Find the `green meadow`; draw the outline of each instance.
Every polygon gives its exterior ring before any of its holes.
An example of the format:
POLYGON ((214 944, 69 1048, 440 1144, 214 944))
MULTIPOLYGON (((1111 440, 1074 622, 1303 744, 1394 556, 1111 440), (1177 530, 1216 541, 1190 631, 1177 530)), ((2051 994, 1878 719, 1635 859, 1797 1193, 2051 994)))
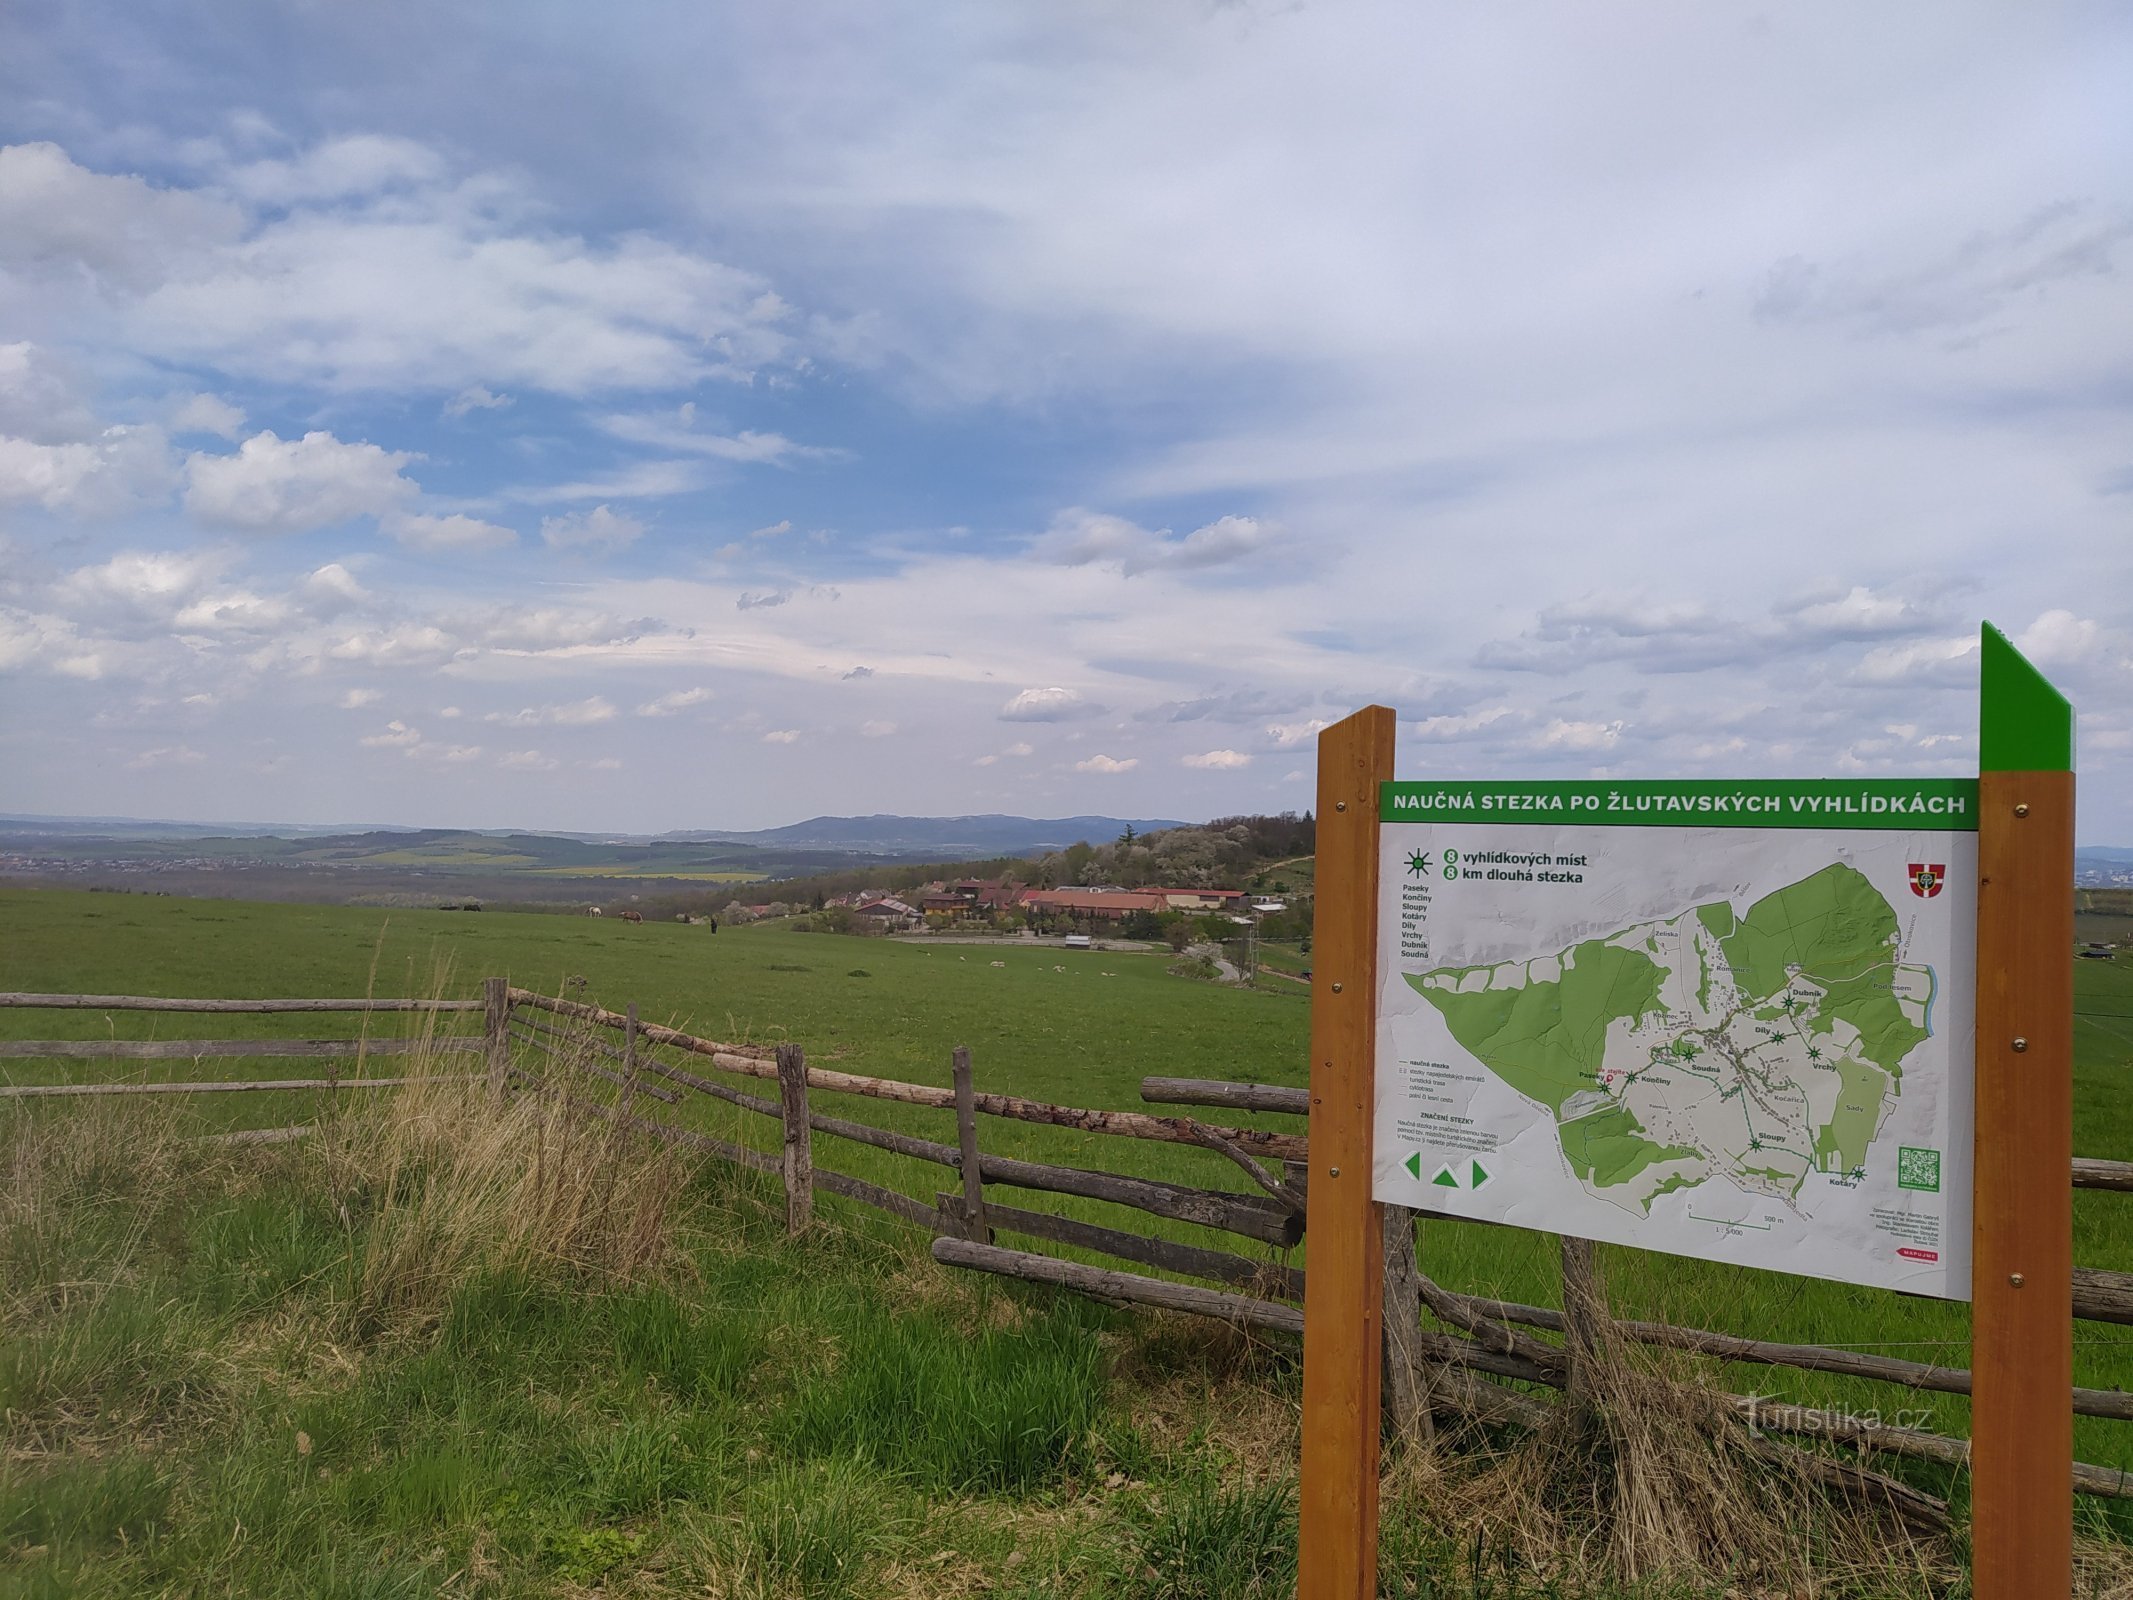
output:
MULTIPOLYGON (((14 1181, 0 1232, 1 1594, 1285 1594, 1293 1559, 1294 1353, 1205 1324, 1141 1318, 936 1268, 908 1230, 828 1199, 816 1235, 785 1242, 772 1189, 754 1176, 603 1137, 584 1161, 588 1216, 638 1197, 588 1239, 512 1244, 529 1201, 524 1151, 452 1189, 437 1174, 475 1170, 385 1090, 357 1092, 16 1101, 0 1105, 0 1144, 14 1181), (298 1144, 230 1146, 192 1136, 318 1120, 326 1131, 298 1144), (458 1192, 491 1197, 463 1207, 453 1228, 430 1214, 458 1192)), ((979 1086, 1082 1106, 1137 1107, 1144 1074, 1304 1083, 1309 999, 1300 983, 1240 990, 1171 976, 1170 955, 912 944, 820 934, 516 914, 415 912, 20 890, 0 894, 0 990, 244 997, 473 994, 490 974, 733 1042, 800 1042, 814 1065, 945 1085, 952 1046, 971 1047, 979 1086)), ((1967 1365, 1965 1307, 1609 1248, 1602 1265, 1619 1314, 1967 1365)), ((2078 963, 2077 1152, 2133 1158, 2133 962, 2078 963)), ((1391 1496, 1385 1592, 1415 1596, 1630 1593, 1566 1587, 1391 1496)), ((1420 1260, 1448 1288, 1559 1304, 1555 1238, 1425 1218, 1420 1260)), ((1245 1177, 1211 1152, 984 1119, 987 1150, 1240 1190, 1245 1177)), ((327 1037, 352 1031, 353 1019, 1 1010, 0 1037, 327 1037)), ((1967 1431, 1962 1399, 1771 1368, 1706 1368, 1724 1386, 1967 1431)), ((3 1061, 13 1083, 316 1075, 321 1063, 3 1061)), ((2133 1271, 2133 1196, 2076 1195, 2077 1261, 2133 1271)), ((816 1161, 930 1198, 949 1171, 818 1136, 816 1161)), ((2077 1383, 2133 1387, 2133 1329, 2077 1324, 2077 1383)), ((1252 1254, 1264 1246, 1095 1204, 1015 1193, 1015 1202, 1252 1254)), ((771 1150, 776 1124, 698 1096, 663 1116, 771 1150)), ((953 1142, 946 1113, 824 1095, 824 1109, 953 1142)), ((2082 1459, 2133 1470, 2133 1427, 2081 1418, 2082 1459)), ((558 1154, 540 1180, 564 1182, 571 1135, 503 1130, 558 1154)), ((2117 1504, 2082 1503, 2086 1530, 2117 1538, 2117 1504)), ((1961 1499, 1958 1477, 1904 1469, 1922 1485, 1961 1499)), ((1928 1593, 1888 1576, 1845 1593, 1928 1593)), ((403 1058, 379 1057, 341 1070, 389 1076, 403 1058)))

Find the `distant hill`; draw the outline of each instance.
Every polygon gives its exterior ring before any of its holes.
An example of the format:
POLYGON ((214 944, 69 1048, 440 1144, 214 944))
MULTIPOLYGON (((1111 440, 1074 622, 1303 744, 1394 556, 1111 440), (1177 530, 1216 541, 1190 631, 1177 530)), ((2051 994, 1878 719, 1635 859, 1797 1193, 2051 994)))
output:
POLYGON ((878 814, 867 816, 820 816, 782 827, 752 831, 691 830, 660 835, 657 842, 746 844, 765 849, 826 849, 885 856, 947 860, 1009 856, 1063 849, 1077 842, 1108 844, 1130 828, 1137 834, 1188 825, 1172 819, 1128 819, 1088 815, 1046 820, 995 814, 938 818, 878 814))

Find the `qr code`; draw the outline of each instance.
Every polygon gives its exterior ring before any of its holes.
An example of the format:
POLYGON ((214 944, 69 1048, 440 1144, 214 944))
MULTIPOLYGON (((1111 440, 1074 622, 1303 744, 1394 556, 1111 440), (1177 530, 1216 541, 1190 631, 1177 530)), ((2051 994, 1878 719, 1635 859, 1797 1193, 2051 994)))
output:
POLYGON ((1897 1185, 1903 1189, 1936 1192, 1940 1190, 1941 1152, 1935 1149, 1912 1147, 1899 1147, 1897 1167, 1897 1185))

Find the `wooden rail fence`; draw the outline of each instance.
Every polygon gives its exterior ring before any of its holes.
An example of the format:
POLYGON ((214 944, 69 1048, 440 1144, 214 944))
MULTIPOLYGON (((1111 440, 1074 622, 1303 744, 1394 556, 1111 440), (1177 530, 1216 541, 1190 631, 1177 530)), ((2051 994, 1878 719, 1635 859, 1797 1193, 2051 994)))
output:
MULTIPOLYGON (((948 1088, 812 1067, 797 1043, 771 1047, 719 1042, 593 1005, 487 979, 482 1000, 211 1000, 0 993, 0 1007, 218 1013, 482 1013, 482 1032, 409 1039, 197 1041, 4 1041, 0 1058, 159 1059, 445 1052, 482 1054, 493 1092, 538 1092, 587 1115, 779 1178, 792 1231, 809 1228, 818 1191, 885 1211, 934 1232, 933 1255, 945 1264, 1065 1287, 1113 1302, 1195 1314, 1281 1335, 1300 1334, 1305 1270, 1277 1254, 1243 1254, 1006 1204, 992 1190, 1015 1189, 1074 1196, 1216 1230, 1282 1253, 1302 1241, 1308 1216, 1307 1135, 1201 1122, 1187 1115, 1070 1107, 977 1090, 970 1052, 956 1049, 948 1088), (979 1116, 1207 1150, 1250 1180, 1250 1191, 1197 1186, 983 1152, 979 1116), (820 1165, 817 1134, 937 1165, 957 1176, 928 1200, 820 1165), (777 1122, 777 1154, 644 1114, 646 1101, 678 1107, 683 1090, 777 1122), (811 1103, 820 1092, 951 1111, 958 1135, 954 1145, 824 1112, 811 1103), (1162 1279, 997 1245, 1000 1232, 1069 1247, 1173 1275, 1162 1279), (707 1076, 683 1062, 776 1088, 759 1095, 707 1076)), ((1414 1213, 1388 1207, 1387 1258, 1405 1241, 1406 1259, 1387 1272, 1388 1362, 1387 1405, 1489 1423, 1532 1424, 1543 1412, 1533 1390, 1573 1384, 1581 1314, 1457 1293, 1438 1286, 1412 1261, 1414 1213)), ((1969 1371, 1846 1348, 1781 1342, 1661 1323, 1607 1318, 1618 1338, 1726 1361, 1848 1376, 1925 1392, 1969 1394, 1969 1371)), ((1731 1399, 1755 1428, 1944 1463, 1966 1462, 1967 1440, 1879 1427, 1748 1395, 1731 1399)), ((1308 1116, 1308 1092, 1283 1086, 1148 1076, 1141 1095, 1149 1105, 1308 1116)), ((225 1083, 116 1083, 9 1086, 0 1096, 329 1089, 427 1080, 362 1077, 225 1083)), ((2073 1315, 2090 1321, 2133 1326, 2133 1273, 2075 1269, 2073 1315)), ((2077 1158, 2068 1177, 2075 1188, 2133 1193, 2133 1163, 2077 1158)), ((2133 1422, 2133 1393, 2076 1387, 2068 1397, 2073 1414, 2133 1422)), ((2077 1492, 2133 1499, 2133 1476, 2076 1462, 2077 1492)), ((1896 1485, 1882 1489, 1906 1514, 1941 1515, 1937 1502, 1896 1485)), ((1580 1259, 1581 1241, 1565 1241, 1566 1290, 1580 1259)), ((1607 1317, 1597 1301, 1582 1315, 1607 1317)))

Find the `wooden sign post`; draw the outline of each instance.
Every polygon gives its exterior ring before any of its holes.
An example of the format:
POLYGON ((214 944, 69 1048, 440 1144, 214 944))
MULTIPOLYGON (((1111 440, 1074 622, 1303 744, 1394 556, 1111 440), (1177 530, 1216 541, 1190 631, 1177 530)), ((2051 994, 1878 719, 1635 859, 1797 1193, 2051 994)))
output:
POLYGON ((1373 1600, 1376 1591, 1383 1286, 1382 1209, 1372 1198, 1378 951, 1379 785, 1394 778, 1395 712, 1372 705, 1320 734, 1317 798, 1317 895, 1314 932, 1310 1086, 1310 1244, 1305 1309, 1298 1592, 1302 1600, 1373 1600))
POLYGON ((2071 707, 1996 629, 1983 633, 1980 757, 1973 1248, 1972 1559, 1975 1600, 2022 1600, 2069 1592, 2072 1566, 2071 1187, 2062 1179, 2071 1162, 2074 862, 2074 793, 2071 707))

